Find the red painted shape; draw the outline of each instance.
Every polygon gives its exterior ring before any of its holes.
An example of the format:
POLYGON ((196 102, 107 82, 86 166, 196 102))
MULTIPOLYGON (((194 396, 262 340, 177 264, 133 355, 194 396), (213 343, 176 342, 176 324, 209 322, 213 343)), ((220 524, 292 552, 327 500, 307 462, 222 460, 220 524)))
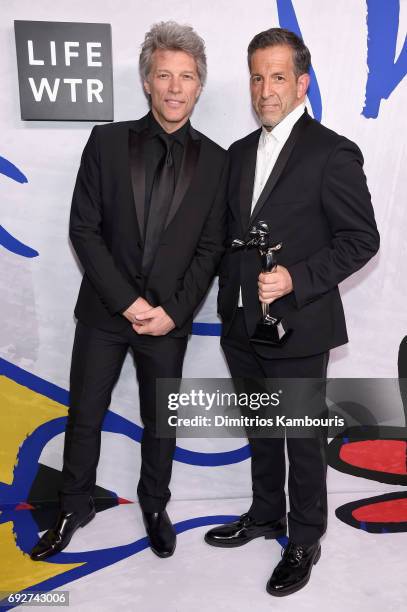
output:
POLYGON ((401 499, 391 500, 375 503, 365 505, 356 509, 352 512, 352 516, 357 520, 363 522, 390 523, 407 522, 407 498, 401 499))
POLYGON ((15 510, 34 510, 35 508, 35 507, 28 503, 24 502, 20 502, 19 504, 15 506, 15 510))
POLYGON ((402 440, 366 440, 368 441, 350 442, 341 447, 339 455, 341 460, 353 466, 375 471, 406 475, 407 473, 407 467, 406 442, 402 440))
POLYGON ((118 504, 131 504, 135 502, 128 500, 124 498, 118 497, 117 500, 118 500, 118 504))

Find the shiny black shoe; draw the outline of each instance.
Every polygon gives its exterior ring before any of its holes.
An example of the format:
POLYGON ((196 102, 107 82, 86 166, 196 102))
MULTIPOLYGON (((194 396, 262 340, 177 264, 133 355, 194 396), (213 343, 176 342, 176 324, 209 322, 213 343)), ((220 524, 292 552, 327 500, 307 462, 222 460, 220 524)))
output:
POLYGON ((162 558, 170 557, 174 552, 176 545, 176 532, 166 511, 150 513, 143 511, 143 520, 150 542, 150 546, 153 552, 158 556, 162 558))
POLYGON ((308 583, 313 566, 317 563, 321 555, 321 548, 319 541, 314 544, 307 546, 301 546, 289 541, 287 546, 283 553, 282 559, 276 567, 266 586, 267 592, 274 596, 283 596, 291 594, 301 589, 308 583))
POLYGON ((219 526, 212 529, 205 534, 205 542, 213 546, 222 547, 235 547, 243 545, 258 537, 265 537, 265 539, 274 539, 286 535, 286 521, 285 517, 276 521, 264 522, 257 522, 246 513, 236 521, 219 526))
POLYGON ((45 532, 33 549, 30 554, 31 559, 35 561, 41 561, 61 551, 68 546, 75 532, 79 527, 83 527, 89 523, 95 516, 95 508, 93 500, 91 499, 89 513, 84 515, 79 515, 75 512, 60 512, 54 527, 45 532))

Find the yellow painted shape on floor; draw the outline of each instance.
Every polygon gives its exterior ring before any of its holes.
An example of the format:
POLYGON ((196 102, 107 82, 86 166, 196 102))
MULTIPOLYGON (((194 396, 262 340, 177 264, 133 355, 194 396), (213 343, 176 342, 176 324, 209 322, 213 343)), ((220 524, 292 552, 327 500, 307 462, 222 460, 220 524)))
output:
POLYGON ((20 591, 24 589, 33 587, 37 584, 55 576, 62 574, 74 568, 84 565, 84 562, 79 563, 59 564, 38 561, 34 562, 16 545, 12 522, 0 524, 0 591, 20 591))
POLYGON ((27 388, 15 382, 4 376, 0 376, 0 482, 12 485, 13 477, 13 470, 16 464, 18 451, 25 438, 41 425, 46 422, 67 415, 67 407, 27 388))

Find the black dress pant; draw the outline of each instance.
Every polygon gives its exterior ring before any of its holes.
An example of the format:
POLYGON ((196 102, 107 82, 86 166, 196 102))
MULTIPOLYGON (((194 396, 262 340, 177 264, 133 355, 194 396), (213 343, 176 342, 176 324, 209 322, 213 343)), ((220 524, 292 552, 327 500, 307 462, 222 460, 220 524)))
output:
MULTIPOLYGON (((321 431, 313 437, 300 438, 287 436, 287 451, 289 462, 288 488, 290 507, 288 515, 289 538, 296 543, 305 545, 312 544, 322 536, 326 529, 327 515, 327 501, 326 478, 327 464, 326 460, 327 436, 321 431)), ((244 320, 243 308, 238 308, 231 328, 227 336, 222 338, 221 343, 232 378, 310 378, 325 379, 329 353, 300 358, 265 359, 256 354, 249 340, 244 320)), ((249 513, 256 521, 267 521, 281 519, 286 513, 286 500, 284 488, 286 471, 285 460, 285 438, 249 438, 252 457, 251 461, 253 500, 249 513)))
POLYGON ((130 326, 120 333, 104 331, 86 326, 78 321, 76 329, 72 358, 70 380, 70 404, 65 435, 64 458, 62 475, 63 481, 60 493, 62 510, 85 512, 96 481, 96 473, 100 452, 102 422, 111 400, 111 393, 120 373, 129 346, 134 354, 139 387, 140 413, 144 428, 141 444, 141 472, 137 490, 141 506, 147 512, 163 511, 170 497, 169 483, 171 476, 175 440, 156 437, 156 378, 181 378, 183 361, 187 343, 187 337, 156 336, 138 335, 130 326))

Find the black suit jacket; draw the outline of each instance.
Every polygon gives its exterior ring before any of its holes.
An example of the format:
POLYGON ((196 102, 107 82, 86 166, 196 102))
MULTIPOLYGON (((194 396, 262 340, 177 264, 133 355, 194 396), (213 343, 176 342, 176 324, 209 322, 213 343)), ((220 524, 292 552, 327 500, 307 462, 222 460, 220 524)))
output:
POLYGON ((144 237, 145 165, 142 144, 147 135, 147 116, 137 121, 121 122, 94 127, 83 152, 73 196, 70 220, 70 239, 85 271, 75 310, 76 317, 87 325, 106 330, 118 331, 131 324, 120 314, 139 296, 143 296, 153 305, 161 305, 177 325, 170 335, 183 336, 191 331, 193 311, 202 299, 215 273, 224 249, 225 219, 226 151, 190 126, 177 185, 160 245, 148 278, 142 277, 141 270, 144 237))
MULTIPOLYGON (((379 236, 363 169, 363 158, 359 149, 354 143, 323 126, 304 112, 303 116, 298 120, 280 154, 252 214, 250 212, 260 129, 230 146, 230 171, 228 189, 229 245, 232 238, 247 239, 249 230, 257 220, 270 221, 275 242, 283 241, 283 246, 278 255, 278 262, 287 268, 292 276, 294 291, 273 303, 271 309, 272 315, 283 316, 294 332, 283 347, 253 346, 265 358, 298 357, 321 353, 347 342, 347 332, 338 284, 365 264, 379 249, 379 236)), ((223 333, 227 336, 238 302, 239 287, 241 284, 246 326, 251 337, 261 316, 257 282, 261 266, 257 250, 233 251, 229 247, 222 261, 219 277, 218 309, 224 323, 223 333)))

